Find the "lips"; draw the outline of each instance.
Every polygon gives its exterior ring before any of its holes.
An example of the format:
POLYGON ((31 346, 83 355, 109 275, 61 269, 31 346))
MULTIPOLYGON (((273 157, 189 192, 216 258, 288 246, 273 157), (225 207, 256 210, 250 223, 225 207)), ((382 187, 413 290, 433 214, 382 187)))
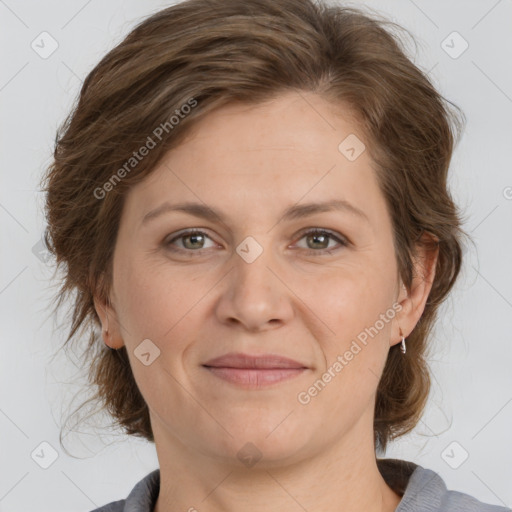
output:
POLYGON ((308 371, 308 367, 297 361, 280 355, 272 354, 251 355, 240 353, 229 353, 224 355, 210 360, 202 365, 211 375, 224 381, 231 385, 234 385, 245 390, 260 390, 297 377, 308 371))
POLYGON ((210 360, 203 364, 203 366, 210 367, 226 368, 249 369, 302 369, 308 367, 301 363, 286 357, 273 354, 251 355, 240 353, 229 353, 210 360))

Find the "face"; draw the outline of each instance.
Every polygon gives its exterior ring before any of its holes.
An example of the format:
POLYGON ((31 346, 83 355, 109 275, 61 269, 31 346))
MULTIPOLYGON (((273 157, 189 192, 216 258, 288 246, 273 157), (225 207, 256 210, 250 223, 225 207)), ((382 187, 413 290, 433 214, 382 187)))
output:
POLYGON ((346 111, 313 94, 287 93, 257 107, 231 103, 202 119, 184 143, 171 151, 147 179, 133 187, 126 198, 115 249, 110 313, 118 329, 111 346, 126 346, 135 378, 148 405, 156 442, 176 443, 219 460, 235 460, 246 443, 253 443, 268 464, 297 460, 327 448, 340 438, 373 444, 373 412, 376 389, 391 345, 400 341, 397 325, 400 291, 390 219, 367 151, 340 145, 349 135, 363 141, 364 137, 346 111), (258 356, 272 354, 295 360, 303 369, 257 370, 209 369, 204 364, 229 352, 258 356), (209 208, 210 216, 170 209, 185 202, 209 208), (318 205, 337 201, 341 208, 305 209, 305 205, 318 205), (268 383, 279 376, 288 378, 268 383))

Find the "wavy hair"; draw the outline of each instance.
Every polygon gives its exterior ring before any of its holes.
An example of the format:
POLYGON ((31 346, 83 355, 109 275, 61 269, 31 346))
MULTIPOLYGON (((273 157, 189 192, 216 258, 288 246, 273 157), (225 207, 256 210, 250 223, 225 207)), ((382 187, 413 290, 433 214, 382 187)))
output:
POLYGON ((411 431, 420 419, 430 391, 431 384, 426 352, 438 310, 456 281, 462 262, 462 217, 448 190, 447 179, 452 152, 466 120, 462 111, 438 92, 427 75, 412 62, 398 32, 404 27, 361 9, 309 0, 187 0, 164 9, 144 19, 88 73, 71 112, 58 129, 53 158, 43 177, 47 223, 45 243, 64 271, 56 301, 56 309, 71 297, 71 323, 65 344, 75 340, 83 350, 83 361, 96 394, 90 399, 100 404, 126 433, 154 441, 147 406, 133 377, 125 347, 113 352, 102 343, 93 296, 107 300, 112 283, 112 257, 125 196, 130 187, 147 177, 170 148, 177 146, 192 126, 213 110, 236 100, 255 105, 288 91, 309 91, 350 109, 359 121, 393 225, 394 246, 399 274, 409 291, 412 283, 414 258, 423 233, 433 234, 433 248, 439 248, 435 277, 423 314, 407 340, 407 353, 402 355, 397 344, 390 349, 377 392, 374 419, 375 449, 385 450, 388 441, 411 431), (161 126, 158 142, 141 161, 127 169, 126 163, 155 133, 161 126), (119 179, 105 193, 101 192, 116 173, 119 179), (191 101, 197 102, 185 115, 180 115, 191 101), (171 122, 173 114, 180 122, 171 122))

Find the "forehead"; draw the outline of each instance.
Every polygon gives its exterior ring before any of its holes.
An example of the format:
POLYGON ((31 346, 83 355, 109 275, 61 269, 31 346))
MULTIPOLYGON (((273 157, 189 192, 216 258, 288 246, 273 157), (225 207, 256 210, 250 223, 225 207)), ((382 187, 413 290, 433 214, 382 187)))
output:
POLYGON ((250 211, 280 209, 300 201, 309 202, 341 199, 348 200, 371 216, 381 215, 384 202, 377 185, 375 174, 368 152, 364 150, 364 137, 352 113, 316 95, 301 92, 284 94, 262 104, 254 105, 235 103, 224 106, 210 113, 198 122, 179 146, 170 150, 159 165, 146 179, 131 190, 127 199, 128 208, 145 213, 164 201, 192 200, 202 202, 222 210, 231 209, 234 215, 241 214, 249 215, 250 211), (347 141, 359 154, 356 159, 346 158, 347 141))
POLYGON ((328 150, 329 146, 337 152, 338 147, 337 140, 342 135, 356 132, 360 139, 364 139, 354 113, 348 106, 334 104, 316 94, 303 92, 285 92, 270 100, 254 105, 238 102, 234 102, 217 109, 207 115, 193 127, 183 143, 180 147, 196 146, 207 143, 220 149, 237 149, 258 150, 271 149, 282 150, 287 148, 305 151, 328 150))

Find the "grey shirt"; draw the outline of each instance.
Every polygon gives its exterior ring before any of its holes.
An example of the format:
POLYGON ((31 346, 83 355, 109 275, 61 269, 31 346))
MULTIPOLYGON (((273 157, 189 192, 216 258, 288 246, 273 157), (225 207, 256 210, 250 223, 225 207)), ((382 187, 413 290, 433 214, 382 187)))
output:
MULTIPOLYGON (((377 459, 378 468, 388 485, 403 498, 394 512, 512 512, 510 508, 483 503, 470 495, 458 491, 448 490, 442 478, 435 472, 408 461, 396 459, 377 459)), ((115 501, 96 509, 90 512, 153 512, 159 492, 160 480, 160 472, 157 468, 137 483, 126 499, 115 501)))

